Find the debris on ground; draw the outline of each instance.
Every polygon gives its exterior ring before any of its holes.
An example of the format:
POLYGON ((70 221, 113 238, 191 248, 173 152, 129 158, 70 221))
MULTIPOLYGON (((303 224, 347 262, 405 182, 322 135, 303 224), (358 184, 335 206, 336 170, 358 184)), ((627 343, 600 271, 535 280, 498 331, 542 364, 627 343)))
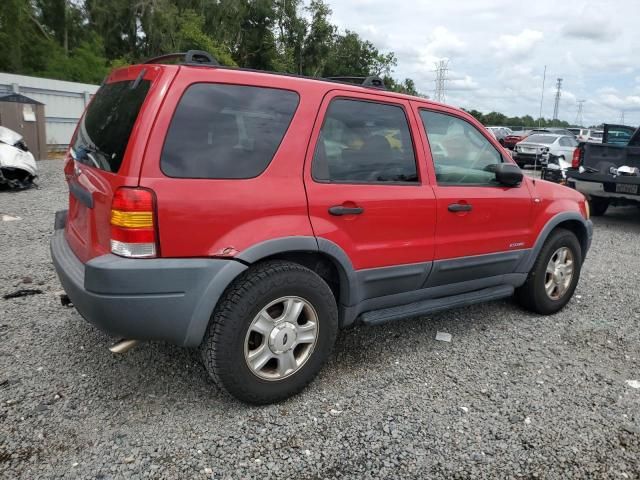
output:
POLYGON ((66 293, 62 292, 63 293, 59 293, 60 302, 63 307, 73 307, 73 303, 66 293))
POLYGON ((640 387, 640 380, 628 380, 627 379, 626 384, 632 388, 637 389, 639 389, 640 387))
POLYGON ((6 222, 22 220, 21 219, 20 217, 6 214, 1 214, 1 220, 6 222))
POLYGON ((452 338, 452 336, 450 333, 442 332, 438 331, 435 338, 438 341, 447 342, 451 342, 452 338))
POLYGON ((21 289, 11 293, 3 295, 3 299, 8 300, 8 299, 19 298, 33 295, 42 294, 43 292, 42 290, 38 289, 21 289))

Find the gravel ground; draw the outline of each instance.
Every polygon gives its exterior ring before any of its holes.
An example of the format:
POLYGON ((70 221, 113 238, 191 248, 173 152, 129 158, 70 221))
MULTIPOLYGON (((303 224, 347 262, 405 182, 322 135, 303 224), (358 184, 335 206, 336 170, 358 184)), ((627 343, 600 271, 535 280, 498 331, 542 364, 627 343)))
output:
POLYGON ((626 382, 640 379, 640 298, 636 290, 640 280, 640 216, 635 208, 618 208, 596 221, 594 243, 574 298, 564 311, 548 318, 522 312, 512 301, 495 302, 379 327, 351 329, 340 334, 333 359, 304 393, 279 405, 251 408, 223 396, 208 378, 193 351, 158 343, 143 344, 122 356, 113 356, 107 349, 112 340, 86 323, 74 310, 60 306, 56 293, 61 289, 49 260, 48 243, 54 212, 67 206, 61 161, 41 162, 40 189, 16 193, 0 192, 0 213, 22 216, 20 221, 0 222, 0 295, 24 288, 40 289, 44 293, 0 302, 0 478, 300 478, 640 478, 640 391, 626 382), (437 330, 451 333, 452 343, 434 341, 437 330))

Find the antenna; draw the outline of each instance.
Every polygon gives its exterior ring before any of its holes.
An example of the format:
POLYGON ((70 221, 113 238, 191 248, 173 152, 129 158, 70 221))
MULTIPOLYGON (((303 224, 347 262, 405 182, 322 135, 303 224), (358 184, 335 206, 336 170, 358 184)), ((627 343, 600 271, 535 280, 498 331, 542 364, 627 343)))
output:
POLYGON ((582 126, 583 124, 583 106, 586 100, 578 100, 577 102, 578 106, 578 110, 576 116, 575 122, 576 126, 582 126))
POLYGON ((442 103, 446 101, 446 86, 448 67, 449 60, 441 60, 435 63, 436 71, 434 100, 442 103))
POLYGON ((543 78, 541 95, 540 108, 539 114, 538 125, 539 129, 541 127, 542 115, 543 102, 544 96, 544 92, 546 77, 546 66, 545 64, 544 69, 543 78))
POLYGON ((553 120, 558 120, 558 115, 559 105, 561 94, 561 90, 563 78, 558 78, 556 84, 556 89, 555 102, 554 107, 553 120))

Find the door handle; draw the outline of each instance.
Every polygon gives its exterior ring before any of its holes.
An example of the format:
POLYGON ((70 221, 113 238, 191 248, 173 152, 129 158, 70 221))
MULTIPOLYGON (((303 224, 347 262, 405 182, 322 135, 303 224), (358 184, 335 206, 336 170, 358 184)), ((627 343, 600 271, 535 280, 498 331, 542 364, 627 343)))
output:
POLYGON ((448 210, 451 212, 468 212, 472 210, 472 205, 468 204, 454 203, 448 206, 448 210))
POLYGON ((347 207, 339 205, 340 206, 333 206, 328 209, 329 213, 334 216, 351 215, 358 215, 363 213, 364 209, 361 207, 347 207))

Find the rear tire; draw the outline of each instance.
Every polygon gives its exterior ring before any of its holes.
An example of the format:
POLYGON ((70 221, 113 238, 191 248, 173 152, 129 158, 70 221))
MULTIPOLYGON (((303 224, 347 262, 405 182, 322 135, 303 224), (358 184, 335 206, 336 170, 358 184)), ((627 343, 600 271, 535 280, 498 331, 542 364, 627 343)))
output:
POLYGON ((519 304, 528 310, 545 315, 556 313, 564 307, 572 297, 579 280, 582 262, 582 253, 580 244, 575 234, 569 230, 558 228, 551 233, 545 242, 532 268, 524 285, 516 290, 516 298, 519 304), (569 268, 561 266, 563 252, 566 259, 571 261, 571 278, 567 279, 569 268))
POLYGON ((337 335, 338 321, 336 301, 329 286, 314 272, 298 264, 282 261, 269 261, 250 268, 230 285, 216 307, 201 346, 202 360, 210 376, 223 390, 242 401, 253 404, 266 404, 280 401, 298 393, 314 379, 332 350, 337 335), (307 339, 312 329, 314 338, 307 339))
POLYGON ((606 198, 598 197, 591 197, 589 200, 590 211, 592 216, 603 216, 606 212, 609 206, 610 201, 606 198))

